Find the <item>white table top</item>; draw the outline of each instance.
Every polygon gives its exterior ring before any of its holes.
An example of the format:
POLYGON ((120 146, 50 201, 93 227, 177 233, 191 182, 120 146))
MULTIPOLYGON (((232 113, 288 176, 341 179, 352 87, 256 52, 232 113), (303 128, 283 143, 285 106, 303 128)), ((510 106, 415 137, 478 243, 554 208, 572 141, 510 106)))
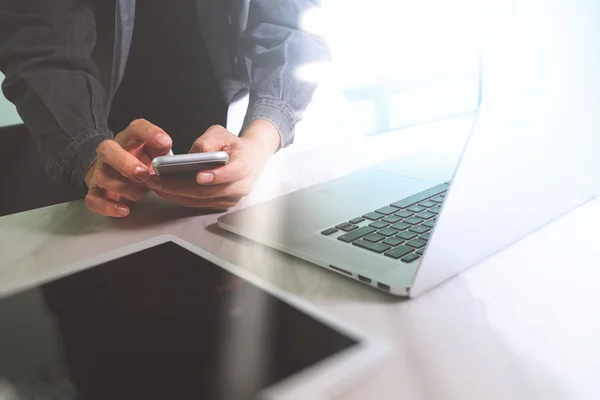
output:
MULTIPOLYGON (((151 195, 126 220, 113 220, 90 214, 81 202, 68 203, 0 218, 0 295, 68 272, 65 265, 114 248, 165 233, 172 233, 284 289, 307 299, 318 307, 389 341, 397 346, 390 357, 377 367, 375 373, 349 387, 339 398, 346 399, 600 399, 600 320, 596 312, 600 304, 600 284, 595 266, 600 263, 600 248, 594 241, 600 233, 600 202, 593 200, 423 296, 411 301, 398 300, 310 264, 220 230, 215 224, 217 214, 202 215, 197 211, 172 206, 151 195)), ((397 156, 427 151, 425 160, 446 160, 458 157, 472 119, 458 119, 346 143, 343 148, 331 145, 319 150, 286 150, 275 156, 251 196, 242 202, 242 206, 342 175, 352 170, 397 156)))

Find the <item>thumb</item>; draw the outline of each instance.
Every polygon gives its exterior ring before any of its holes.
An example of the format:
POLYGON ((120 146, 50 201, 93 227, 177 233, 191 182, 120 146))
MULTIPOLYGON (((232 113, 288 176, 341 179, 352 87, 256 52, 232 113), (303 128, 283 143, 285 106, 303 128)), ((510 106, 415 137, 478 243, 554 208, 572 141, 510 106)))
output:
POLYGON ((217 125, 210 128, 194 142, 189 152, 189 153, 210 152, 224 151, 233 145, 233 140, 238 138, 221 126, 217 125))

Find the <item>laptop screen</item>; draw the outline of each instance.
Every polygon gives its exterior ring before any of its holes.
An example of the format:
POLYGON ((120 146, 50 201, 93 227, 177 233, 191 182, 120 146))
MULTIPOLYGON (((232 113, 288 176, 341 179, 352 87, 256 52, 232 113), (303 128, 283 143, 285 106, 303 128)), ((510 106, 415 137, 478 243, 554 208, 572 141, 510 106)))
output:
POLYGON ((166 242, 0 300, 0 394, 12 393, 15 398, 106 399, 252 399, 263 389, 358 343, 256 286, 172 242, 166 242))

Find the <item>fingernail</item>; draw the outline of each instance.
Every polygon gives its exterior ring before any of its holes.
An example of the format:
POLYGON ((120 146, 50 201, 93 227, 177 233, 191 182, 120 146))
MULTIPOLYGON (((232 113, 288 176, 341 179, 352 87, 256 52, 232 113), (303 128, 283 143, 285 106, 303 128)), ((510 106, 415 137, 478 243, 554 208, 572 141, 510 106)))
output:
POLYGON ((155 139, 158 144, 164 147, 170 147, 171 143, 171 141, 169 137, 165 134, 161 133, 157 133, 155 136, 155 139))
POLYGON ((214 181, 214 174, 210 173, 198 173, 197 178, 197 183, 201 184, 205 184, 210 183, 214 181))
POLYGON ((143 183, 149 179, 150 174, 149 170, 146 169, 141 167, 136 167, 134 171, 134 174, 137 180, 143 183))
POLYGON ((126 216, 129 214, 129 209, 125 207, 117 207, 117 211, 119 215, 126 216))
POLYGON ((149 189, 156 191, 161 191, 162 189, 162 185, 159 181, 152 179, 150 179, 146 184, 149 189))

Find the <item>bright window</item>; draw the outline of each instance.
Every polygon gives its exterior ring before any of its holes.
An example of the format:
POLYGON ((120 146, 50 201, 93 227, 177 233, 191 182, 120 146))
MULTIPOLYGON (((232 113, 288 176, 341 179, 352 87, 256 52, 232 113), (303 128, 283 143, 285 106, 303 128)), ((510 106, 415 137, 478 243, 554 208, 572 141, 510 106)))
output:
POLYGON ((323 8, 306 13, 302 19, 304 28, 324 36, 330 45, 333 59, 330 65, 306 65, 298 71, 304 79, 321 81, 321 85, 313 103, 307 112, 306 119, 299 128, 315 127, 324 121, 330 121, 330 129, 352 130, 353 135, 370 135, 477 111, 480 98, 480 70, 481 16, 480 0, 369 0, 323 0, 323 8))

